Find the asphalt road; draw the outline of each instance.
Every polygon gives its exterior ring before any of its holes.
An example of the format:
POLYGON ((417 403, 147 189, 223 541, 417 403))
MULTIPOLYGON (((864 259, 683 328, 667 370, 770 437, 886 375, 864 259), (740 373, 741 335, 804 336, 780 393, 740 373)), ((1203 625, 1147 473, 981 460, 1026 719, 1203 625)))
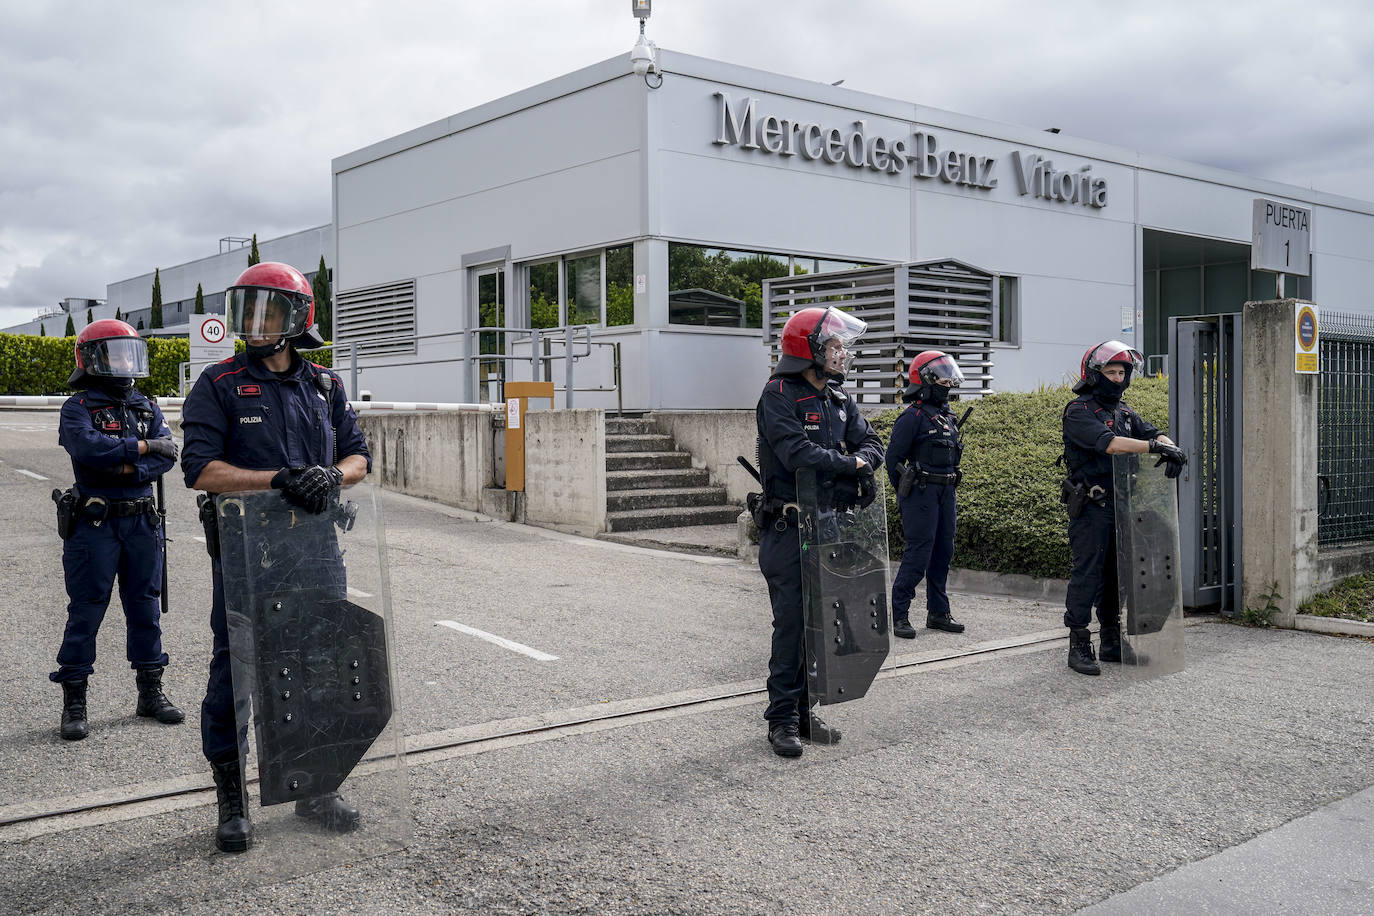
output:
MULTIPOLYGON (((413 747, 401 803, 416 829, 407 848, 389 852, 358 839, 335 865, 267 836, 245 857, 213 852, 210 792, 0 827, 0 908, 7 912, 799 912, 1071 912, 1171 877, 1307 816, 1318 816, 1374 783, 1369 763, 1374 726, 1374 645, 1360 640, 1246 629, 1204 619, 1188 629, 1188 670, 1154 682, 1133 684, 1113 668, 1094 680, 1066 670, 1063 641, 1034 642, 1034 634, 1057 635, 1061 608, 1033 602, 955 594, 954 613, 970 625, 962 637, 930 631, 894 649, 899 668, 883 674, 865 699, 825 711, 846 734, 838 747, 811 747, 795 762, 770 754, 761 721, 769 612, 760 574, 748 564, 669 555, 490 521, 384 493, 402 722, 413 747), (558 657, 544 662, 438 623, 447 619, 558 657), (997 645, 1010 648, 943 661, 939 658, 997 645), (622 718, 578 725, 603 711, 622 718)), ((166 727, 132 717, 134 695, 117 607, 104 628, 92 691, 92 737, 73 744, 56 738, 60 692, 47 681, 65 617, 60 558, 48 490, 71 481, 52 413, 0 412, 0 561, 5 589, 0 657, 0 813, 57 808, 83 797, 114 801, 153 787, 205 781, 196 720, 208 659, 209 571, 189 490, 170 486, 174 611, 165 619, 169 694, 189 713, 186 725, 166 727)), ((1300 850, 1277 862, 1251 851, 1250 870, 1269 865, 1278 893, 1311 893, 1297 869, 1322 874, 1300 850)), ((1189 911, 1187 886, 1153 885, 1177 911, 1189 911)))

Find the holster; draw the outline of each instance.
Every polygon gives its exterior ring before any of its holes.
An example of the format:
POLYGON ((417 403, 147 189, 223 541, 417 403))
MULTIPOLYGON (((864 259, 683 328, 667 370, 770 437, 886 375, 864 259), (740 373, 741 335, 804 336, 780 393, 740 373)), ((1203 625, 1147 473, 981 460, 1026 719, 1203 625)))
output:
POLYGON ((1087 486, 1082 482, 1074 482, 1066 477, 1061 483, 1061 501, 1066 506, 1069 518, 1073 519, 1081 516, 1089 499, 1087 486))
POLYGON ((78 510, 79 498, 74 488, 69 488, 65 490, 53 489, 51 496, 56 505, 57 525, 57 533, 62 540, 69 539, 74 532, 80 514, 78 510))
POLYGON ((201 493, 196 496, 199 518, 202 524, 205 537, 207 552, 212 559, 218 559, 220 555, 220 541, 215 500, 213 495, 206 493, 201 493))
POLYGON ((915 464, 913 463, 905 466, 899 481, 897 489, 897 494, 899 498, 905 498, 910 494, 915 484, 917 476, 919 472, 915 464))

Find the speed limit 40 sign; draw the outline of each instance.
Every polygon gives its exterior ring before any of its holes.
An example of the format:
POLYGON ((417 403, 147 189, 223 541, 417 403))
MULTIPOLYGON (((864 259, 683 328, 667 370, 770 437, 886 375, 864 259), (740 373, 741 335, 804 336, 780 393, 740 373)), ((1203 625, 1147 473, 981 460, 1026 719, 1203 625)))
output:
POLYGON ((190 338, 189 345, 191 363, 204 363, 217 362, 232 356, 234 352, 233 342, 228 335, 224 317, 217 315, 192 315, 190 323, 190 338))

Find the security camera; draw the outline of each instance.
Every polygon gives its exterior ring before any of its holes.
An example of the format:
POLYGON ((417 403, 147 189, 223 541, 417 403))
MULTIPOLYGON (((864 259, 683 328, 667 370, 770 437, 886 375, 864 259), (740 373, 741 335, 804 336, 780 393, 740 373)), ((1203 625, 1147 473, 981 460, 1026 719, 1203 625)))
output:
POLYGON ((658 73, 656 46, 642 34, 629 55, 634 73, 644 78, 648 73, 658 73))

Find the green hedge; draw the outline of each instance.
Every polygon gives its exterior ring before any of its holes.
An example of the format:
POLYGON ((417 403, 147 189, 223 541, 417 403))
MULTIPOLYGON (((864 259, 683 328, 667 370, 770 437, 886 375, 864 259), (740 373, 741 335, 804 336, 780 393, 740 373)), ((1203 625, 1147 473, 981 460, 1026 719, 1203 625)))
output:
MULTIPOLYGON (((1064 511, 1058 496, 1063 473, 1054 463, 1062 451, 1061 411, 1074 396, 1068 386, 989 396, 977 402, 964 433, 963 481, 958 490, 958 514, 954 562, 956 567, 1066 579, 1071 568, 1064 511)), ((1168 396, 1167 379, 1140 379, 1131 385, 1124 400, 1162 430, 1167 426, 1168 396)), ((899 558, 904 544, 894 491, 888 488, 889 531, 892 557, 899 558)), ((894 409, 872 418, 873 425, 886 443, 899 411, 894 409)), ((957 416, 966 408, 953 404, 957 416)))
MULTIPOLYGON (((74 367, 75 337, 49 337, 30 335, 0 334, 0 393, 7 395, 61 395, 70 393, 66 382, 74 367)), ((184 338, 155 338, 148 338, 150 376, 138 382, 137 388, 147 395, 163 397, 178 395, 178 366, 189 359, 189 341, 184 338)), ((304 351, 305 356, 315 362, 327 366, 332 365, 332 350, 304 351)), ((244 343, 236 340, 236 352, 242 352, 244 343)))

